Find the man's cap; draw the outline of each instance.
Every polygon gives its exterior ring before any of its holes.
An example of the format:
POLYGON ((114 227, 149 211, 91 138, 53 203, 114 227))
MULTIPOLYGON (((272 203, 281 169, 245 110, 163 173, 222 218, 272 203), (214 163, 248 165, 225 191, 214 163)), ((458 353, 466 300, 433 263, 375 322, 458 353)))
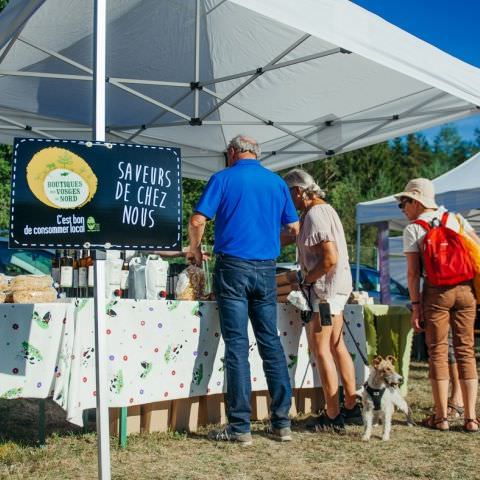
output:
POLYGON ((415 200, 422 204, 426 208, 435 209, 439 208, 435 201, 435 193, 434 186, 431 180, 424 178, 417 178, 409 181, 406 186, 404 191, 393 196, 398 200, 403 197, 410 198, 415 200))

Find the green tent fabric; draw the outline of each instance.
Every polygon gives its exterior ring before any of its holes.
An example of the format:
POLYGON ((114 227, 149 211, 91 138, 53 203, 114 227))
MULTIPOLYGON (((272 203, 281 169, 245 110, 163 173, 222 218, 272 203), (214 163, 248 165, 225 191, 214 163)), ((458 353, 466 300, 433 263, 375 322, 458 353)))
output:
POLYGON ((411 351, 413 336, 410 320, 411 315, 409 310, 405 307, 400 306, 378 305, 365 305, 364 310, 365 327, 367 342, 367 351, 370 361, 377 355, 385 356, 392 355, 397 359, 395 366, 397 370, 404 378, 404 383, 401 387, 401 391, 404 396, 407 393, 411 351))

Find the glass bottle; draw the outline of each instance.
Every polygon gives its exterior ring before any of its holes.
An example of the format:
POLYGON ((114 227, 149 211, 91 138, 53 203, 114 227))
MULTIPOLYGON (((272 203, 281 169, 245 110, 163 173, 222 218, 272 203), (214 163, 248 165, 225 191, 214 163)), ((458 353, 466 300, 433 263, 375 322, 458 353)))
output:
POLYGON ((70 297, 72 292, 73 282, 73 258, 70 251, 65 249, 63 251, 63 255, 60 262, 60 285, 62 293, 64 297, 70 297))
POLYGON ((88 291, 88 267, 86 262, 87 258, 87 250, 83 249, 80 254, 79 264, 78 291, 78 296, 82 298, 87 297, 88 291))
POLYGON ((73 276, 72 287, 71 296, 74 297, 78 297, 79 295, 79 257, 80 257, 79 250, 74 250, 72 251, 73 261, 73 276))
POLYGON ((51 274, 53 282, 54 287, 58 289, 60 285, 60 267, 61 251, 57 249, 55 252, 55 256, 53 257, 52 262, 51 274))
POLYGON ((87 255, 86 260, 86 265, 88 270, 87 289, 87 297, 91 298, 94 297, 94 286, 95 282, 94 269, 94 260, 91 254, 91 250, 86 250, 87 255))
POLYGON ((128 293, 129 271, 129 263, 127 260, 126 255, 126 251, 123 251, 120 253, 120 257, 123 261, 120 274, 120 284, 121 296, 124 298, 128 298, 128 293))

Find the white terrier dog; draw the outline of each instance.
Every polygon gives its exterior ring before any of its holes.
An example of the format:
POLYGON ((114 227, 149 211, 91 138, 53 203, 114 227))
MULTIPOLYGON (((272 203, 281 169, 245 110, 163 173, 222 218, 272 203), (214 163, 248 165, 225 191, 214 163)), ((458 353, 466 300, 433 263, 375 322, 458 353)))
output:
POLYGON ((369 376, 362 393, 364 429, 362 440, 367 441, 371 438, 373 423, 381 419, 383 424, 383 430, 382 441, 388 441, 390 436, 392 416, 396 407, 406 415, 407 419, 407 424, 413 425, 411 418, 410 410, 406 402, 400 393, 398 386, 403 382, 403 378, 399 374, 395 372, 394 364, 395 360, 393 356, 388 356, 385 358, 378 356, 373 360, 369 376))

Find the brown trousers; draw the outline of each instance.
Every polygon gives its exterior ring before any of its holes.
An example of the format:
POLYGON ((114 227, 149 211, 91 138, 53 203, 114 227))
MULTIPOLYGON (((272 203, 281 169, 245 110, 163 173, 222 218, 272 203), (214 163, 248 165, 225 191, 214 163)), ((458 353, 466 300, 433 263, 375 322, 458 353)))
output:
POLYGON ((423 310, 425 326, 426 339, 429 355, 429 378, 436 380, 449 380, 448 359, 448 343, 449 325, 452 331, 454 351, 459 373, 459 378, 463 380, 476 379, 477 373, 474 349, 474 325, 476 314, 476 303, 471 282, 464 283, 454 286, 444 287, 435 287, 425 282, 423 293, 423 310))

